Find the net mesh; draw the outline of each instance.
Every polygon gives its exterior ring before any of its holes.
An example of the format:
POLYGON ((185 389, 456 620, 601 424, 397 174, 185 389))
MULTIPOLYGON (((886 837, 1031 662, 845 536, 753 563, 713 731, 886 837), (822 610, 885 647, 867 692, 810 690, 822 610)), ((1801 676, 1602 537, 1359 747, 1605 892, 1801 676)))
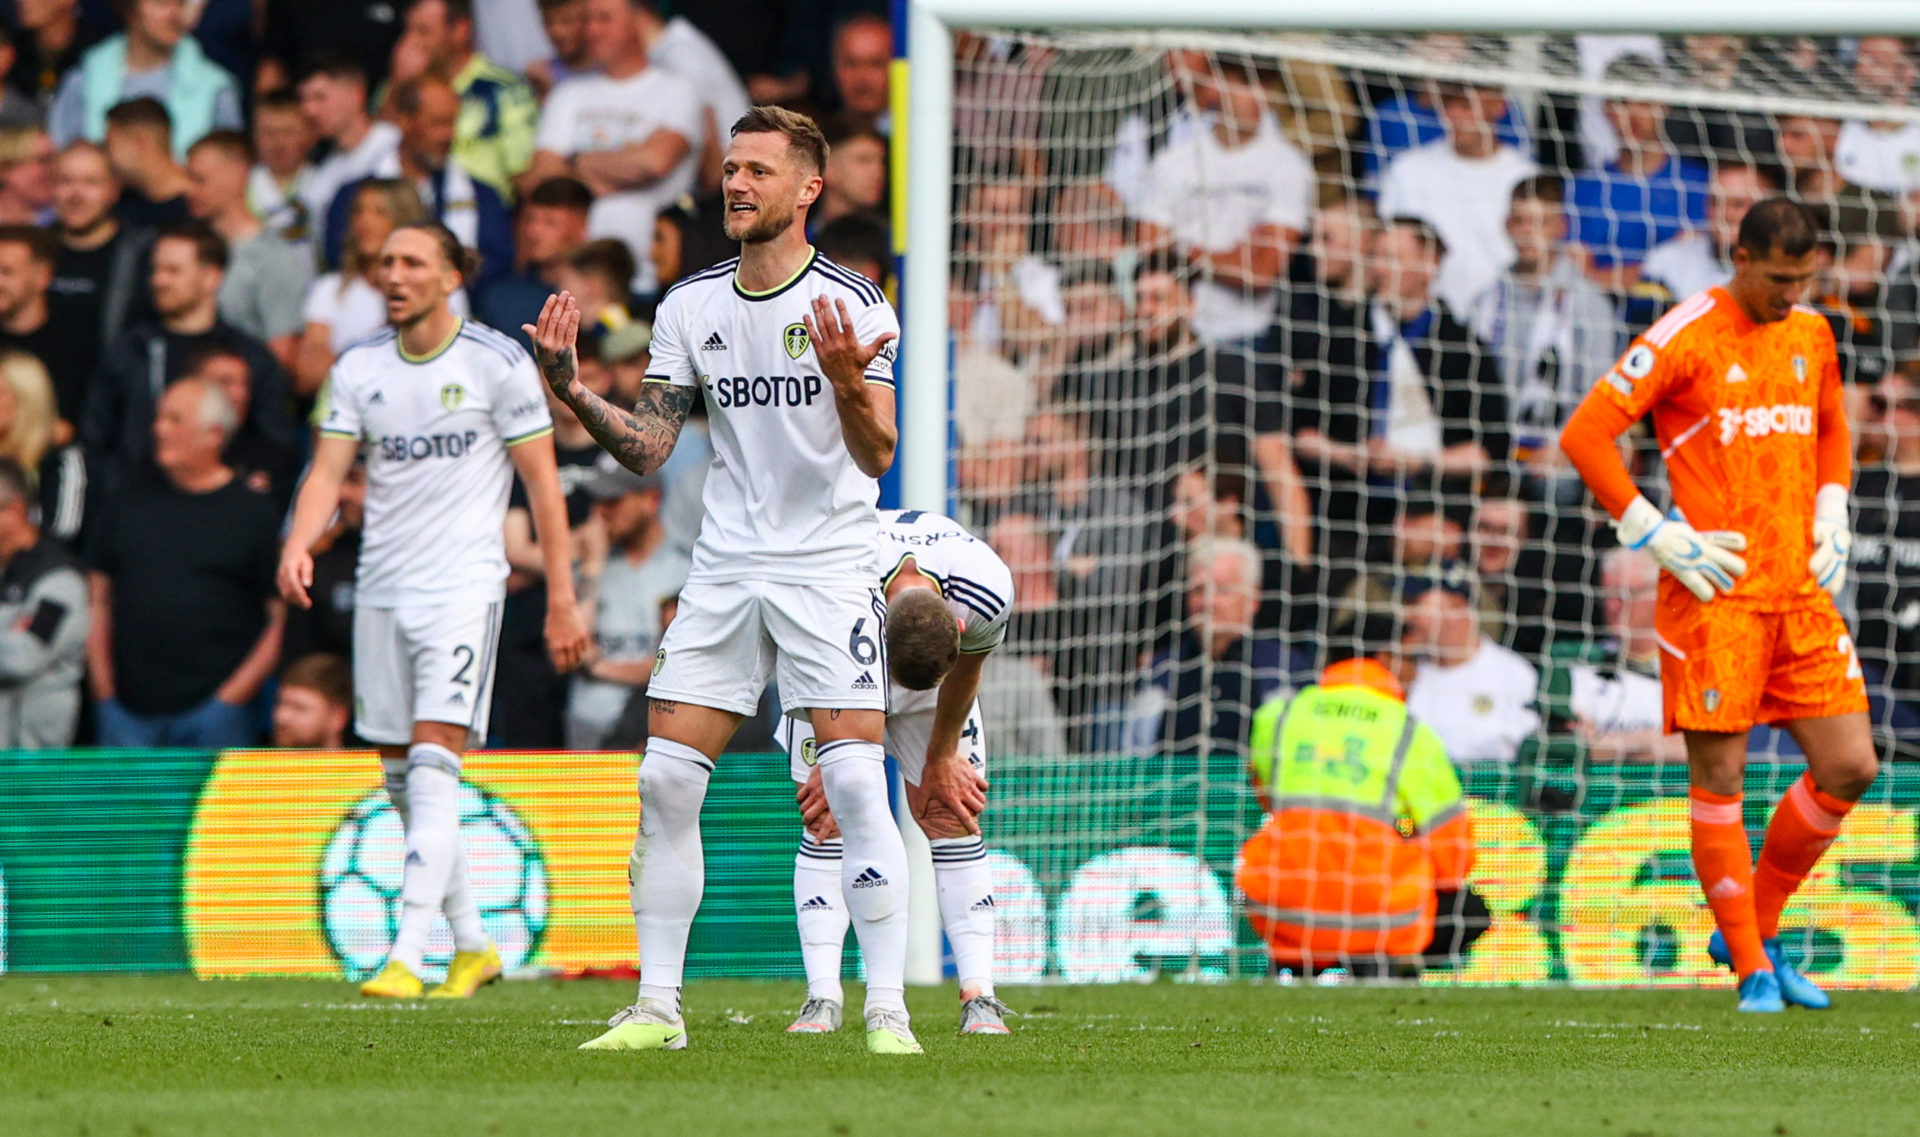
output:
MULTIPOLYGON (((1812 300, 1835 326, 1858 448, 1853 584, 1843 600, 1872 689, 1877 742, 1893 758, 1915 752, 1918 514, 1905 509, 1920 428, 1902 366, 1916 357, 1911 191, 1920 188, 1914 53, 1904 41, 1702 36, 1342 36, 977 29, 956 33, 952 266, 954 510, 1014 567, 1020 611, 983 694, 996 770, 990 831, 1003 893, 1021 897, 1023 969, 1071 978, 1261 974, 1271 963, 1235 882, 1236 858, 1266 817, 1246 775, 1255 708, 1309 682, 1329 655, 1390 639, 1419 662, 1410 702, 1438 731, 1472 799, 1478 854, 1472 880, 1492 927, 1464 952, 1435 941, 1428 981, 1698 982, 1716 975, 1703 950, 1712 923, 1688 868, 1684 752, 1661 735, 1650 561, 1616 549, 1605 519, 1552 443, 1568 414, 1636 335, 1689 295, 1728 278, 1733 230, 1751 202, 1783 189, 1816 206, 1826 228, 1812 300)), ((1825 869, 1788 911, 1787 925, 1833 982, 1905 984, 1876 953, 1913 954, 1912 817, 1886 804, 1885 778, 1825 869)), ((1319 845, 1312 852, 1346 890, 1348 914, 1310 917, 1341 949, 1296 962, 1391 972, 1407 966, 1403 944, 1368 924, 1393 907, 1393 872, 1370 867, 1361 845, 1319 845)), ((1749 815, 1755 829, 1797 770, 1792 742, 1763 727, 1754 733, 1749 815)), ((1642 431, 1623 440, 1635 477, 1654 502, 1667 501, 1657 448, 1642 431)))

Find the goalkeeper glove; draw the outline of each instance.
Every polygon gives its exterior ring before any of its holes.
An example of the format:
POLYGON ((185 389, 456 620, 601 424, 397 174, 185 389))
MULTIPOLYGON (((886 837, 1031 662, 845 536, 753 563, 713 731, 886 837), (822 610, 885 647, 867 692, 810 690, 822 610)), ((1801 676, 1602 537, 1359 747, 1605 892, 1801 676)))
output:
POLYGON ((1635 549, 1645 549, 1662 569, 1666 570, 1702 602, 1711 602, 1716 590, 1723 593, 1732 592, 1737 578, 1745 573, 1748 565, 1737 553, 1746 549, 1746 537, 1735 531, 1696 531, 1675 508, 1663 517, 1657 508, 1643 496, 1637 497, 1613 526, 1623 545, 1635 549))
POLYGON ((1809 567, 1816 582, 1831 596, 1837 597, 1846 584, 1849 555, 1853 539, 1850 527, 1847 490, 1838 484, 1828 484, 1817 490, 1814 521, 1812 526, 1813 546, 1809 567))

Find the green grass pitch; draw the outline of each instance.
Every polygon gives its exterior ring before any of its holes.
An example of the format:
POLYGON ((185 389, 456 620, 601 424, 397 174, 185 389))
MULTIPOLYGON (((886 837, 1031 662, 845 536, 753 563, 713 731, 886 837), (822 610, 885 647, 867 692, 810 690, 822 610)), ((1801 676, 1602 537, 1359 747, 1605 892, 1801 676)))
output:
POLYGON ((13 975, 0 980, 0 1135, 442 1135, 943 1134, 1409 1135, 1847 1135, 1920 1133, 1920 1002, 1907 995, 1843 994, 1830 1014, 1735 1016, 1730 991, 1616 992, 1160 985, 1003 991, 1020 1015, 1009 1038, 957 1038, 952 990, 911 993, 925 1058, 870 1058, 857 1031, 793 1038, 782 1032, 802 993, 796 984, 701 981, 688 988, 690 1050, 671 1054, 587 1054, 572 1049, 632 995, 626 984, 526 982, 493 986, 465 1005, 383 1004, 358 999, 346 983, 13 975))

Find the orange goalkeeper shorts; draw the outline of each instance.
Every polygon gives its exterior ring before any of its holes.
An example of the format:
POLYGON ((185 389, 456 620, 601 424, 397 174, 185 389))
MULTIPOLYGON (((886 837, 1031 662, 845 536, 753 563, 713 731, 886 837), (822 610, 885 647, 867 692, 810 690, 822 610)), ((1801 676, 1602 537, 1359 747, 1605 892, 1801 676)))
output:
POLYGON ((1727 597, 1703 605, 1679 588, 1663 589, 1657 620, 1666 729, 1741 733, 1754 725, 1867 711, 1862 670, 1851 635, 1830 598, 1822 591, 1803 606, 1780 612, 1755 610, 1727 597))

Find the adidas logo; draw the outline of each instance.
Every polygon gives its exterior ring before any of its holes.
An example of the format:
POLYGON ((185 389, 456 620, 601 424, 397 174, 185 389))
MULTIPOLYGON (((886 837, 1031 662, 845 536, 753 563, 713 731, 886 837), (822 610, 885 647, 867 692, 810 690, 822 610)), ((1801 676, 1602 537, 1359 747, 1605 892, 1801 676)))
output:
POLYGON ((852 690, 859 691, 868 691, 875 690, 877 686, 872 677, 870 671, 863 673, 852 685, 852 690))
POLYGON ((382 391, 376 390, 368 399, 369 405, 386 405, 382 391))
POLYGON ((800 906, 799 911, 804 913, 810 911, 831 911, 833 906, 821 896, 817 896, 810 899, 800 906))
POLYGON ((1747 381, 1747 374, 1738 362, 1733 362, 1724 376, 1724 382, 1728 384, 1743 383, 1747 381))
POLYGON ((988 895, 973 904, 970 909, 972 911, 993 911, 996 907, 992 896, 988 895))
POLYGON ((726 349, 724 342, 717 332, 713 332, 702 345, 702 351, 721 351, 726 349))
POLYGON ((448 700, 448 705, 460 706, 464 706, 466 701, 462 692, 455 691, 448 700))
POLYGON ((416 864, 424 866, 425 860, 422 854, 417 850, 411 850, 407 852, 404 863, 406 865, 414 865, 416 864))
POLYGON ((1709 899, 1724 899, 1741 895, 1745 889, 1731 877, 1724 877, 1706 892, 1709 899))
POLYGON ((852 884, 851 888, 858 889, 880 887, 887 886, 891 882, 871 866, 862 871, 852 884))

